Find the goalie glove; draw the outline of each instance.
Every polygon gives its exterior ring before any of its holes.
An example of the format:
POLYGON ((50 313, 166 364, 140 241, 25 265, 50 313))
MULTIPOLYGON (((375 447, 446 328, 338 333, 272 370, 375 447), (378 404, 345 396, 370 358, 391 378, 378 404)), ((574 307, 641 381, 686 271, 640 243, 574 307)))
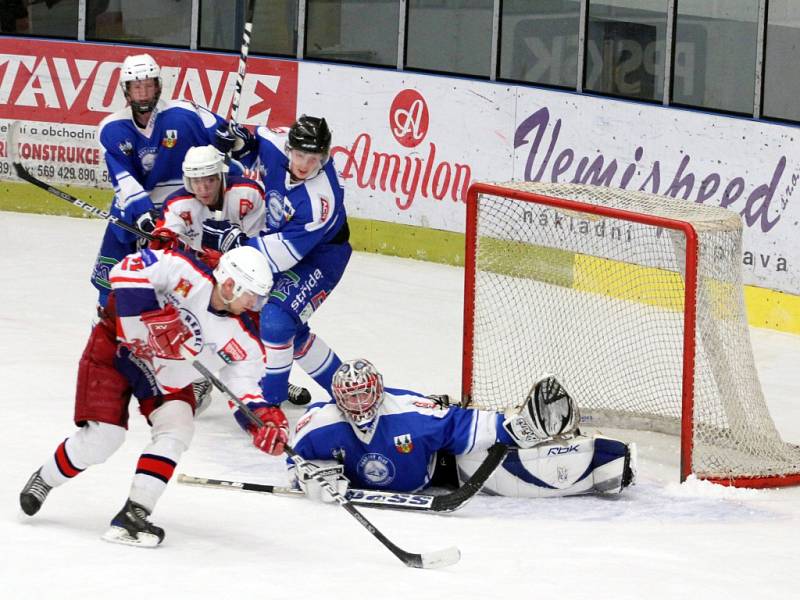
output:
POLYGON ((581 417, 576 403, 554 376, 546 374, 535 382, 519 413, 508 418, 503 423, 503 427, 520 448, 529 448, 558 436, 564 437, 575 434, 581 417))
POLYGON ((302 467, 296 468, 298 485, 308 498, 315 501, 326 503, 336 502, 335 498, 325 486, 313 476, 319 476, 332 486, 341 496, 345 496, 349 486, 349 481, 344 475, 344 466, 327 460, 325 465, 319 466, 313 463, 307 463, 302 467))

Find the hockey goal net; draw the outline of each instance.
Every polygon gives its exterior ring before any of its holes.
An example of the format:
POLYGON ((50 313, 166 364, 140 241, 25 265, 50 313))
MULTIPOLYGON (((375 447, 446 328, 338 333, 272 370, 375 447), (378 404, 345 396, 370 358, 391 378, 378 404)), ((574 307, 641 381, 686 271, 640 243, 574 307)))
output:
POLYGON ((473 183, 468 194, 465 263, 465 299, 462 391, 466 405, 502 411, 522 404, 537 374, 554 373, 579 402, 583 425, 647 430, 681 435, 681 480, 690 474, 727 485, 758 487, 800 484, 800 447, 783 442, 768 412, 754 363, 746 317, 741 276, 742 226, 740 216, 728 210, 639 192, 584 185, 518 182, 496 185, 473 183))

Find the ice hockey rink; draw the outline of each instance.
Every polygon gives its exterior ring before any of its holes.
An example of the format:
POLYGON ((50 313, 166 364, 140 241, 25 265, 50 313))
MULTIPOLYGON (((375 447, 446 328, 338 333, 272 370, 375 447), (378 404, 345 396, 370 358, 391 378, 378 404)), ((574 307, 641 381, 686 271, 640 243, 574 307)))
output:
MULTIPOLYGON (((0 491, 0 591, 3 598, 300 598, 513 599, 560 598, 675 600, 685 598, 795 598, 797 559, 800 554, 800 489, 754 490, 726 488, 692 480, 677 484, 678 439, 656 434, 608 432, 639 443, 639 482, 619 496, 528 500, 478 496, 459 512, 445 516, 364 509, 364 514, 389 538, 407 551, 424 552, 455 545, 462 551, 461 562, 447 569, 426 571, 407 568, 340 507, 238 491, 202 489, 170 483, 152 518, 166 530, 166 540, 155 550, 103 543, 99 538, 127 496, 136 459, 150 437, 144 418, 134 414, 126 443, 114 457, 52 492, 36 517, 23 516, 17 496, 28 477, 74 428, 71 421, 76 367, 89 331, 96 295, 87 280, 105 223, 99 221, 0 212, 0 274, 0 349, 2 476, 0 491)), ((366 357, 375 363, 390 386, 457 395, 460 389, 462 299, 462 269, 356 252, 338 289, 313 319, 312 326, 343 358, 366 357)), ((195 439, 175 471, 210 477, 285 484, 284 460, 259 453, 235 424, 221 398, 216 396, 210 409, 198 418, 195 439)), ((800 444, 800 337, 753 328, 756 362, 773 418, 785 440, 800 444)), ((302 373, 293 373, 293 381, 322 394, 302 373)), ((288 408, 289 419, 295 422, 302 409, 288 408)))

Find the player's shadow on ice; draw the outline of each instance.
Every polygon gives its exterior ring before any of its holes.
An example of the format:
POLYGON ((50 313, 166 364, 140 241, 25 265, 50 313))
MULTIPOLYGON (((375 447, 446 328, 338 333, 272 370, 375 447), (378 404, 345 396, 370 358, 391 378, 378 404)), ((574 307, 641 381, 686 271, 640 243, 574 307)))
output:
POLYGON ((586 521, 649 521, 692 522, 733 522, 775 520, 787 518, 783 513, 769 510, 752 502, 758 498, 747 494, 753 490, 736 490, 728 497, 700 490, 670 484, 666 486, 644 482, 626 489, 621 495, 609 496, 594 495, 554 498, 522 499, 477 495, 469 505, 456 514, 470 518, 491 517, 537 520, 586 521))

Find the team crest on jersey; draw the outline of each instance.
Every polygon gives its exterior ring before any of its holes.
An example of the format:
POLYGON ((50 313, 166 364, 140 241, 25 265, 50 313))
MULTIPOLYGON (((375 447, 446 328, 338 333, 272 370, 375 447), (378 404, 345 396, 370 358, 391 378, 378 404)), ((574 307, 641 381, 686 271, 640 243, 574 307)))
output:
POLYGON ((392 462, 380 453, 367 453, 359 461, 357 468, 363 479, 377 486, 387 486, 395 479, 395 468, 392 462))
POLYGON ((199 353, 204 347, 204 342, 202 328, 198 319, 192 312, 181 306, 179 310, 183 321, 187 326, 193 335, 192 339, 185 344, 190 345, 190 350, 195 354, 199 353))
POLYGON ((231 339, 224 347, 216 353, 228 364, 237 361, 241 361, 245 359, 247 355, 244 349, 237 343, 235 339, 231 339))
POLYGON ((133 146, 132 142, 128 140, 125 140, 118 145, 119 150, 125 155, 128 156, 132 155, 133 151, 133 146))
POLYGON ((284 206, 283 197, 278 191, 271 190, 267 199, 267 208, 266 213, 268 226, 272 229, 278 229, 283 224, 284 218, 284 206))
POLYGON ((172 148, 176 146, 178 136, 177 131, 178 130, 170 129, 165 131, 164 137, 161 142, 162 146, 166 148, 172 148))
POLYGON ((189 281, 184 278, 181 278, 176 286, 173 291, 176 293, 183 295, 184 298, 188 297, 188 295, 193 286, 189 281))
POLYGON ((183 211, 179 213, 179 216, 183 221, 187 227, 191 227, 193 225, 193 221, 191 211, 186 210, 188 211, 183 211))
POLYGON ((407 454, 412 452, 413 448, 413 442, 410 434, 402 434, 404 435, 395 436, 394 441, 395 447, 398 452, 402 454, 407 454))

